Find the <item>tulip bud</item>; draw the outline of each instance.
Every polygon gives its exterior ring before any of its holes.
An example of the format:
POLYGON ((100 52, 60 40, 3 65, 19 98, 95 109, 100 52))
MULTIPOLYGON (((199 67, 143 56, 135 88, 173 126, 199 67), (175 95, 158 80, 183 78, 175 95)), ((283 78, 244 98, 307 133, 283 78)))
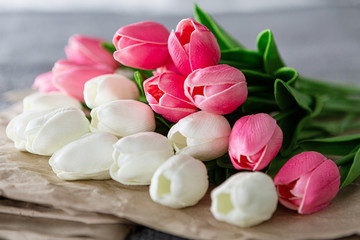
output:
POLYGON ((106 74, 94 78, 86 82, 84 88, 84 96, 85 102, 89 108, 94 108, 106 103, 116 100, 124 99, 128 99, 139 100, 139 91, 135 83, 129 79, 121 75, 117 74, 106 74))
POLYGON ((27 125, 25 130, 25 134, 27 141, 26 146, 26 150, 32 153, 48 156, 52 155, 57 150, 68 143, 73 141, 79 138, 83 135, 89 132, 89 122, 84 114, 81 110, 74 108, 59 108, 52 111, 45 115, 31 120, 27 125))
POLYGON ((238 173, 232 176, 219 186, 212 191, 211 196, 212 201, 210 210, 215 218, 220 221, 224 221, 241 227, 248 227, 256 225, 271 218, 276 209, 278 200, 276 190, 272 180, 269 176, 261 172, 241 172, 243 173, 238 173))
POLYGON ((69 96, 59 92, 54 92, 46 93, 39 92, 26 96, 23 100, 23 107, 24 111, 35 110, 48 109, 66 107, 72 107, 80 109, 82 109, 82 107, 81 103, 77 100, 69 96))
POLYGON ((110 179, 109 169, 113 161, 112 159, 113 145, 117 140, 116 137, 108 133, 89 133, 74 141, 69 143, 58 150, 53 154, 49 161, 49 163, 53 170, 59 178, 66 180, 101 179, 110 179))
POLYGON ((192 156, 197 159, 204 161, 212 160, 223 155, 227 152, 231 128, 226 118, 220 115, 209 113, 204 111, 200 111, 183 118, 169 130, 168 137, 172 144, 177 154, 187 154, 192 156))
POLYGON ((174 208, 180 208, 192 206, 198 203, 205 194, 208 188, 208 179, 207 170, 204 164, 200 161, 188 155, 180 154, 170 158, 156 170, 151 180, 150 190, 150 195, 153 201, 166 206, 174 208))
POLYGON ((90 65, 105 65, 115 70, 118 66, 118 63, 113 59, 112 54, 102 47, 102 43, 106 41, 105 40, 97 38, 77 34, 70 37, 68 44, 65 48, 65 52, 68 60, 76 63, 90 65))
POLYGON ((115 69, 106 65, 99 64, 95 65, 90 65, 82 64, 74 62, 67 60, 60 60, 55 63, 53 70, 53 81, 54 86, 62 92, 75 98, 81 101, 84 101, 84 95, 83 97, 84 88, 84 84, 89 80, 93 78, 101 75, 114 73, 115 69))
POLYGON ((27 126, 30 121, 44 115, 54 110, 52 109, 45 109, 41 110, 32 110, 24 112, 12 119, 7 126, 6 131, 6 135, 13 141, 14 141, 15 146, 18 150, 25 151, 26 151, 26 144, 27 138, 26 140, 25 130, 27 126))
POLYGON ((90 129, 92 132, 99 131, 103 131, 111 133, 119 137, 122 137, 141 132, 155 131, 155 121, 154 114, 151 108, 147 105, 141 102, 133 100, 116 100, 92 109, 91 114, 92 119, 90 129))
POLYGON ((155 69, 165 64, 168 60, 170 56, 169 55, 167 46, 167 42, 169 35, 169 31, 160 23, 150 21, 146 21, 128 25, 121 28, 116 32, 113 38, 113 44, 117 50, 113 55, 115 59, 124 65, 138 69, 149 70, 155 69))
POLYGON ((142 132, 128 136, 121 139, 114 145, 114 150, 113 157, 114 161, 111 167, 110 172, 112 179, 126 185, 149 185, 152 177, 157 168, 173 155, 174 153, 169 141, 165 136, 154 132, 142 132))
POLYGON ((176 122, 182 118, 188 115, 197 111, 197 109, 187 98, 184 94, 184 85, 185 77, 181 75, 169 72, 165 72, 158 75, 154 76, 148 79, 144 83, 144 89, 147 101, 148 101, 151 107, 156 113, 160 114, 169 121, 176 122))
POLYGON ((168 39, 169 51, 170 55, 178 70, 185 76, 197 69, 215 65, 220 61, 220 49, 215 36, 203 25, 191 18, 180 20, 176 28, 176 32, 172 31, 168 39))
POLYGON ((281 148, 283 136, 280 128, 276 123, 276 122, 270 115, 263 113, 245 116, 239 119, 235 124, 231 132, 229 140, 229 155, 233 165, 237 169, 244 169, 256 171, 265 168, 277 154, 281 148))
POLYGON ((245 79, 245 77, 241 71, 227 65, 215 65, 194 71, 187 77, 184 84, 185 86, 185 94, 196 106, 202 110, 217 114, 221 114, 222 115, 231 113, 244 103, 247 98, 247 85, 245 79))
POLYGON ((290 209, 296 210, 301 214, 307 214, 319 211, 328 206, 339 190, 340 182, 340 175, 338 167, 333 161, 328 159, 320 153, 309 151, 311 152, 304 152, 294 156, 282 167, 274 179, 278 194, 280 203, 290 209))

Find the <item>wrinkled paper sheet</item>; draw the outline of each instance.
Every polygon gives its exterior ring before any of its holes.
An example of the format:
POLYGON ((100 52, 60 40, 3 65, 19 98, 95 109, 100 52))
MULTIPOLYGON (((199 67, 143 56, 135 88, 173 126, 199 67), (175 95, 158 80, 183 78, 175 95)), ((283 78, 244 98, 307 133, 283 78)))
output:
POLYGON ((21 234, 31 236, 35 234, 34 239, 41 239, 42 227, 54 233, 54 237, 76 239, 77 233, 75 224, 84 225, 92 232, 94 238, 107 235, 110 240, 112 235, 118 235, 118 239, 124 238, 131 227, 125 223, 134 222, 164 232, 192 239, 331 239, 360 234, 360 179, 340 191, 329 207, 317 213, 310 215, 300 215, 279 205, 272 219, 257 226, 246 228, 242 228, 215 220, 209 209, 211 203, 209 190, 203 199, 195 206, 182 209, 172 209, 157 204, 152 201, 149 195, 147 186, 126 186, 112 180, 98 181, 64 181, 56 177, 48 163, 49 158, 15 150, 13 143, 5 136, 5 129, 9 120, 21 112, 21 105, 18 104, 0 113, 0 197, 4 197, 0 200, 0 226, 5 226, 5 229, 0 229, 0 237, 9 234, 21 234), (24 231, 19 233, 14 230, 15 226, 9 222, 23 227, 24 231), (36 220, 28 219, 32 214, 38 216, 36 220), (11 204, 7 199, 17 200, 11 204), (38 231, 30 231, 33 227, 38 231))

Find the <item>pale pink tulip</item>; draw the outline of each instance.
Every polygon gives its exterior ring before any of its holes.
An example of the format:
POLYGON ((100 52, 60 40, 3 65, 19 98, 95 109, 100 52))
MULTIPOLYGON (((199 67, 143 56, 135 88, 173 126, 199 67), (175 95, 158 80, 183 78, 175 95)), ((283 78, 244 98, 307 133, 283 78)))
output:
POLYGON ((54 86, 60 90, 60 91, 81 101, 84 101, 83 90, 84 92, 84 84, 89 80, 93 78, 101 75, 113 73, 114 69, 105 65, 92 65, 80 64, 65 60, 60 60, 56 62, 52 71, 53 73, 53 82, 54 86))
POLYGON ((165 64, 170 57, 167 46, 167 42, 169 35, 169 31, 160 23, 150 21, 146 21, 128 25, 121 28, 116 32, 113 38, 113 43, 117 50, 114 54, 114 58, 122 64, 131 67, 139 69, 150 70, 155 69, 165 64))
POLYGON ((335 163, 319 153, 315 152, 303 152, 293 157, 283 166, 275 177, 274 182, 279 196, 279 200, 281 204, 290 209, 296 210, 301 214, 307 214, 316 212, 328 206, 339 190, 340 182, 340 175, 339 170, 335 163))
POLYGON ((185 77, 181 75, 170 72, 166 72, 159 75, 154 76, 148 79, 144 83, 144 89, 147 101, 148 101, 152 109, 157 113, 161 114, 162 116, 170 121, 175 122, 188 115, 197 111, 197 108, 188 100, 184 94, 184 85, 185 77))
POLYGON ((185 95, 200 109, 213 113, 222 115, 231 113, 244 103, 247 98, 248 91, 245 77, 241 71, 227 65, 214 65, 216 66, 211 66, 201 69, 196 70, 189 75, 188 76, 185 81, 185 95))
POLYGON ((239 119, 235 124, 231 132, 229 140, 229 155, 233 165, 237 169, 244 169, 256 171, 265 168, 277 154, 281 148, 283 137, 281 129, 276 123, 276 122, 270 115, 263 113, 245 116, 239 119))
POLYGON ((176 30, 171 32, 168 43, 169 52, 176 66, 183 75, 187 75, 197 69, 215 65, 219 62, 221 53, 220 54, 220 49, 215 36, 203 25, 191 18, 184 19, 178 23, 176 30))
POLYGON ((69 40, 68 44, 65 48, 65 52, 68 60, 80 64, 95 65, 100 64, 105 65, 109 67, 114 69, 118 68, 118 63, 114 59, 111 53, 104 49, 101 44, 106 41, 101 39, 82 35, 73 35, 69 40))
POLYGON ((38 91, 46 93, 49 92, 57 92, 59 91, 54 85, 52 81, 53 77, 53 75, 52 71, 44 73, 43 73, 39 75, 36 77, 32 86, 33 89, 37 89, 38 91))

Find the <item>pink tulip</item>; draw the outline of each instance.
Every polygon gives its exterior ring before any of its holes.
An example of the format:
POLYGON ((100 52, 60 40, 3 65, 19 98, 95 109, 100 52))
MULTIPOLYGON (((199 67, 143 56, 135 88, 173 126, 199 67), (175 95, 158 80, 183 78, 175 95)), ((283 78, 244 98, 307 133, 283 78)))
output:
POLYGON ((281 148, 283 136, 280 128, 276 123, 276 122, 270 115, 263 113, 245 116, 239 119, 235 124, 231 132, 229 140, 229 155, 233 165, 237 169, 244 169, 256 171, 265 168, 277 154, 281 148))
POLYGON ((247 85, 245 79, 245 77, 241 71, 227 65, 214 65, 216 66, 211 66, 201 69, 196 70, 189 75, 188 76, 185 81, 185 95, 199 108, 206 111, 217 114, 228 114, 232 112, 245 102, 247 95, 247 85))
POLYGON ((220 61, 220 49, 215 36, 203 25, 190 18, 187 19, 184 19, 177 24, 176 31, 171 32, 168 42, 169 52, 176 66, 183 75, 187 75, 197 69, 215 65, 220 61))
POLYGON ((111 53, 110 53, 100 45, 106 40, 99 39, 82 35, 74 35, 69 39, 69 43, 65 48, 65 52, 68 60, 72 61, 72 62, 80 64, 95 65, 102 64, 114 69, 114 70, 118 67, 118 63, 114 59, 111 53))
POLYGON ((315 152, 303 152, 293 157, 283 166, 275 177, 274 182, 279 196, 279 200, 281 204, 290 209, 296 210, 301 214, 307 214, 316 212, 328 206, 330 202, 336 195, 339 189, 340 183, 340 175, 339 170, 335 163, 319 153, 315 152))
POLYGON ((75 98, 81 101, 84 101, 83 93, 84 89, 84 84, 89 80, 93 78, 101 75, 113 73, 114 69, 105 65, 92 65, 80 64, 76 63, 66 60, 60 60, 56 62, 52 71, 53 73, 53 85, 57 88, 62 92, 75 98))
POLYGON ((38 91, 46 93, 49 92, 55 92, 59 91, 54 85, 52 81, 53 77, 53 75, 52 71, 44 73, 43 73, 39 75, 36 77, 32 86, 33 89, 37 89, 38 91))
POLYGON ((185 78, 184 76, 170 72, 166 72, 159 75, 154 76, 148 79, 144 83, 144 89, 147 101, 148 101, 152 109, 157 113, 161 114, 162 116, 170 121, 175 122, 188 115, 197 111, 197 108, 188 100, 184 94, 184 89, 183 89, 185 78))
POLYGON ((165 64, 170 57, 168 52, 167 43, 169 32, 162 24, 150 21, 146 21, 144 22, 136 23, 125 26, 119 29, 115 34, 113 38, 113 43, 117 50, 114 54, 114 58, 122 64, 131 67, 139 69, 150 70, 155 69, 165 64))

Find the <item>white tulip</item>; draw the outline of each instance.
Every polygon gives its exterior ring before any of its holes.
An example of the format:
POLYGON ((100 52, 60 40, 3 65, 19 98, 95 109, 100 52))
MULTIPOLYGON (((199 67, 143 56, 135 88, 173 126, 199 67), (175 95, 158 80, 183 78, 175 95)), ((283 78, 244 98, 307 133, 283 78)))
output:
POLYGON ((49 156, 66 144, 79 138, 83 135, 89 132, 89 122, 84 114, 81 110, 74 108, 58 108, 43 116, 30 120, 25 129, 26 143, 26 150, 32 153, 49 156))
POLYGON ((154 172, 169 158, 175 154, 168 139, 164 136, 158 133, 152 132, 143 132, 125 137, 119 140, 114 146, 114 150, 113 157, 114 161, 111 167, 110 172, 112 179, 126 185, 149 185, 154 172))
POLYGON ((147 105, 141 102, 133 100, 117 100, 111 102, 92 109, 91 114, 92 119, 90 129, 93 132, 99 131, 103 131, 111 133, 119 137, 122 137, 130 135, 141 132, 155 131, 155 121, 154 114, 151 108, 147 105))
POLYGON ((16 148, 22 151, 26 151, 26 144, 27 138, 26 140, 25 130, 29 122, 34 119, 46 114, 52 111, 52 109, 48 109, 44 110, 32 110, 24 112, 12 119, 7 126, 6 131, 6 135, 13 141, 16 148))
POLYGON ((192 156, 197 159, 204 161, 212 160, 225 154, 228 150, 229 138, 231 127, 226 118, 220 115, 209 113, 204 111, 200 111, 184 117, 169 130, 168 137, 173 145, 173 146, 178 154, 187 154, 192 156))
POLYGON ((205 194, 208 188, 208 178, 206 166, 201 161, 197 160, 189 155, 180 154, 172 157, 157 169, 152 178, 150 188, 150 195, 153 201, 166 206, 174 208, 181 208, 195 205, 205 194))
POLYGON ((24 111, 42 109, 48 109, 64 107, 72 107, 80 109, 82 109, 82 106, 80 102, 74 98, 59 92, 54 92, 46 93, 39 92, 26 96, 23 100, 23 105, 24 111))
POLYGON ((124 99, 128 99, 139 100, 139 91, 135 83, 129 79, 122 75, 118 74, 106 74, 94 78, 86 82, 84 86, 84 96, 85 102, 89 108, 94 108, 106 103, 116 100, 124 99))
POLYGON ((211 207, 211 211, 214 217, 218 220, 243 227, 248 227, 256 225, 271 218, 277 207, 278 196, 272 179, 267 175, 261 172, 241 172, 243 173, 238 173, 232 176, 219 186, 212 191, 211 196, 212 202, 211 207))
POLYGON ((112 157, 113 149, 113 145, 118 139, 114 135, 107 133, 89 133, 74 141, 69 143, 58 150, 53 154, 49 161, 49 163, 53 170, 59 178, 66 180, 100 179, 110 179, 109 169, 113 161, 112 157))

